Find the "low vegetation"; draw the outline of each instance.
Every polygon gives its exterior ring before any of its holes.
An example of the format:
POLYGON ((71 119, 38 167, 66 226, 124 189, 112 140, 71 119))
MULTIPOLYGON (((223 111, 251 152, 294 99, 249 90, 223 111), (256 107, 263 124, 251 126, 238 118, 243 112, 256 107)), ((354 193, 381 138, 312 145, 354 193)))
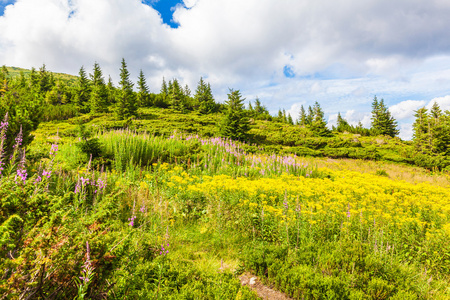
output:
MULTIPOLYGON (((186 87, 180 94, 174 79, 157 95, 147 92, 142 74, 135 97, 141 105, 128 111, 125 117, 116 112, 116 96, 123 95, 122 107, 128 105, 124 95, 130 93, 124 60, 122 64, 123 90, 106 87, 105 102, 95 100, 96 105, 83 105, 79 92, 81 74, 59 99, 67 103, 49 102, 49 90, 36 91, 33 95, 19 87, 23 76, 27 87, 32 73, 8 80, 1 97, 0 160, 0 296, 5 299, 257 299, 256 293, 241 285, 238 276, 247 270, 294 299, 450 299, 450 215, 446 148, 425 138, 406 143, 392 134, 376 135, 372 129, 351 128, 330 130, 323 126, 323 114, 318 103, 311 107, 313 123, 293 125, 288 116, 271 117, 258 100, 251 109, 243 109, 240 92, 231 90, 228 106, 211 101, 210 88, 201 78, 195 97, 189 97, 186 87), (238 113, 229 107, 234 100, 238 113), (242 119, 246 126, 233 126, 242 119)), ((441 113, 438 120, 426 117, 422 119, 445 127, 447 113, 441 113)), ((377 100, 377 109, 391 125, 395 125, 377 100)), ((33 76, 48 76, 44 67, 33 76)), ((48 75, 54 82, 60 82, 58 75, 48 75)), ((96 95, 104 95, 100 86, 96 95)))

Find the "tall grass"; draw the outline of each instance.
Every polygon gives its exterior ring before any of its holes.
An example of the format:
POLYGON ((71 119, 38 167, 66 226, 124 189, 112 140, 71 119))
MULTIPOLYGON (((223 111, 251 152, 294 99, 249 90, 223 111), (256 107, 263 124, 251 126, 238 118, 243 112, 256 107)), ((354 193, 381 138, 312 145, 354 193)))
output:
POLYGON ((149 167, 154 164, 163 163, 173 163, 208 174, 227 174, 235 176, 243 176, 252 177, 278 175, 285 173, 301 176, 314 176, 318 173, 306 163, 296 156, 262 155, 249 154, 242 150, 243 144, 228 139, 218 138, 203 138, 196 135, 183 135, 175 133, 168 137, 156 136, 146 133, 139 133, 129 130, 117 130, 103 133, 99 135, 99 139, 104 148, 104 155, 112 158, 114 169, 119 172, 124 172, 129 166, 149 167))

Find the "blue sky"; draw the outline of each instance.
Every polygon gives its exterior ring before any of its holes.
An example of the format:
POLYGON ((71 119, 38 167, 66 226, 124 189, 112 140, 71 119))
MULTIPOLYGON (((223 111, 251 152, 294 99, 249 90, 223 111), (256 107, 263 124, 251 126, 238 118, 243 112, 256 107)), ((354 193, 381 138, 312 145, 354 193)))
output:
POLYGON ((3 16, 5 8, 7 5, 12 4, 16 1, 14 0, 0 0, 0 16, 3 16))
POLYGON ((167 24, 168 25, 172 28, 176 28, 180 25, 177 23, 173 22, 172 18, 176 5, 180 5, 184 6, 184 2, 181 0, 172 0, 146 1, 145 0, 141 2, 143 3, 151 6, 160 13, 163 23, 167 24))
POLYGON ((117 80, 122 57, 126 59, 132 77, 138 78, 139 70, 143 70, 152 91, 158 92, 163 76, 167 80, 176 78, 194 90, 201 76, 210 83, 217 101, 225 101, 229 88, 239 89, 248 102, 258 97, 274 115, 283 107, 296 119, 301 105, 308 107, 319 101, 331 126, 338 112, 354 125, 361 121, 366 126, 370 126, 370 114, 373 97, 383 98, 401 127, 401 138, 411 139, 414 110, 437 101, 445 111, 450 107, 450 0, 424 0, 317 0, 313 1, 277 0, 114 0, 17 0, 4 12, 4 7, 13 1, 0 0, 0 65, 16 66, 25 68, 38 67, 44 63, 52 71, 76 74, 82 65, 88 70, 97 61, 105 73, 117 80))

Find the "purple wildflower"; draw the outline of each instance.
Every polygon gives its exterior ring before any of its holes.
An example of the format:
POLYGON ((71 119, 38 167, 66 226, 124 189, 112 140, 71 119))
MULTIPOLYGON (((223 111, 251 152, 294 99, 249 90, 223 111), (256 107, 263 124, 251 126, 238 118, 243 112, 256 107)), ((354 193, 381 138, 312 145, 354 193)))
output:
POLYGON ((15 178, 16 184, 19 177, 21 179, 24 184, 27 178, 27 172, 25 166, 26 161, 25 150, 22 152, 22 156, 19 164, 15 178))
POLYGON ((15 137, 15 142, 16 142, 13 147, 13 153, 11 155, 10 160, 12 160, 14 159, 16 154, 22 143, 23 139, 22 125, 21 127, 20 125, 20 129, 18 134, 16 138, 15 137))
POLYGON ((129 220, 130 222, 128 225, 132 227, 134 226, 134 221, 136 218, 137 217, 133 215, 131 218, 128 218, 128 222, 129 220))
POLYGON ((56 144, 52 144, 50 151, 50 156, 56 156, 56 154, 58 150, 58 145, 56 144))
POLYGON ((51 170, 49 171, 43 170, 42 175, 44 177, 45 177, 49 179, 51 176, 52 171, 51 170))

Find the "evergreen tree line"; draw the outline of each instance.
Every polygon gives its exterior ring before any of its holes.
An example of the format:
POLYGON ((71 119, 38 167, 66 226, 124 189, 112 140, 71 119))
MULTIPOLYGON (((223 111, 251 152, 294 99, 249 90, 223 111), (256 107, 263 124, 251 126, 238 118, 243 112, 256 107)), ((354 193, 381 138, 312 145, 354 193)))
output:
POLYGON ((222 108, 221 104, 216 103, 212 93, 211 86, 201 78, 193 97, 188 86, 182 87, 176 78, 167 83, 163 77, 160 93, 151 93, 147 84, 145 76, 141 69, 137 79, 135 91, 126 62, 122 59, 120 71, 120 80, 116 88, 113 83, 111 77, 106 81, 98 63, 94 64, 92 73, 88 75, 84 67, 80 68, 76 81, 72 82, 61 79, 55 79, 54 73, 49 72, 44 64, 38 71, 33 67, 27 77, 22 71, 17 78, 9 78, 8 69, 3 65, 0 80, 4 86, 1 90, 5 92, 10 89, 25 91, 42 100, 44 104, 56 106, 71 105, 78 113, 93 113, 114 112, 118 119, 126 119, 137 115, 137 108, 142 107, 153 107, 171 108, 178 111, 197 111, 202 114, 207 114, 216 112, 222 108))
MULTIPOLYGON (((345 132, 359 134, 366 136, 385 135, 394 137, 399 133, 396 122, 385 105, 383 99, 379 100, 375 97, 372 103, 372 109, 371 128, 364 128, 360 121, 356 126, 351 125, 338 113, 336 126, 329 130, 320 104, 316 102, 306 109, 302 104, 298 118, 294 121, 291 115, 283 109, 279 109, 277 116, 271 116, 268 110, 258 98, 245 109, 240 91, 229 90, 228 100, 225 104, 220 104, 215 101, 210 84, 206 82, 201 77, 193 96, 187 84, 183 88, 176 78, 167 82, 163 77, 159 93, 151 93, 141 69, 135 86, 131 81, 126 62, 122 59, 120 70, 120 80, 116 88, 110 77, 106 80, 98 63, 94 63, 92 73, 88 75, 84 67, 81 67, 75 82, 55 77, 53 73, 48 71, 44 64, 38 71, 33 67, 27 77, 22 71, 19 76, 11 78, 6 67, 2 67, 0 74, 0 92, 4 99, 2 107, 9 106, 13 103, 12 98, 16 99, 15 104, 24 103, 35 107, 30 111, 37 110, 29 120, 28 128, 32 128, 40 115, 36 107, 44 104, 53 106, 72 105, 77 112, 84 113, 91 113, 114 112, 118 119, 126 119, 137 115, 137 108, 142 107, 152 107, 171 108, 181 112, 196 111, 202 114, 208 114, 220 111, 225 112, 230 120, 239 115, 240 119, 231 123, 243 123, 242 128, 248 128, 245 124, 251 120, 265 120, 306 127, 313 131, 316 136, 328 136, 333 132, 345 132), (19 98, 23 100, 30 98, 40 101, 18 101, 19 98), (9 90, 15 90, 7 95, 9 90), (232 113, 229 111, 238 110, 232 113), (239 101, 239 105, 234 104, 239 101)), ((417 150, 423 153, 447 153, 447 148, 449 138, 448 129, 450 116, 448 112, 442 112, 436 103, 429 112, 423 107, 416 112, 416 120, 414 124, 414 142, 417 150)), ((22 119, 26 119, 26 109, 21 108, 22 119)), ((243 134, 237 134, 241 139, 243 134)))
POLYGON ((446 156, 450 154, 450 111, 443 112, 437 103, 435 102, 429 111, 424 106, 415 112, 415 121, 413 125, 413 141, 415 148, 418 153, 432 155, 441 155, 446 156))

